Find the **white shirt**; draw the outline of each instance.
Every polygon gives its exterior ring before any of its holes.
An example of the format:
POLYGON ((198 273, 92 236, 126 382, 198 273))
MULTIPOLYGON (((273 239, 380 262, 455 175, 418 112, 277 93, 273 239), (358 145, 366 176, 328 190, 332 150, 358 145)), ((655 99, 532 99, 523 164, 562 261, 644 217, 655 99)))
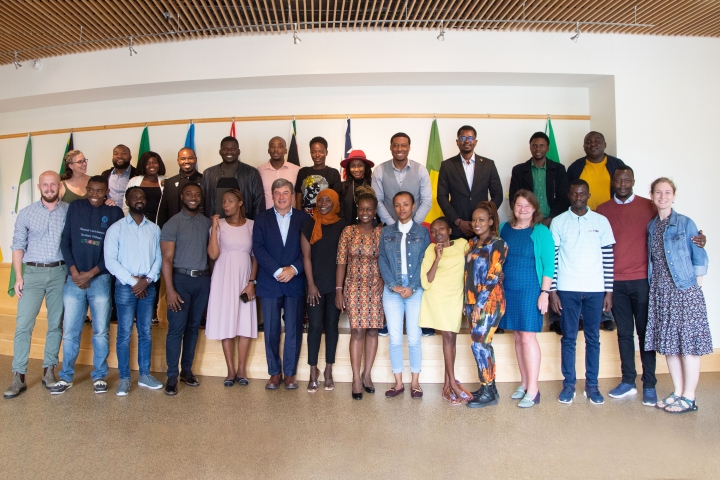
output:
MULTIPOLYGON (((284 246, 286 243, 287 237, 289 230, 292 214, 292 208, 288 213, 283 216, 273 207, 275 215, 281 235, 282 240, 284 246)), ((283 268, 280 268, 274 272, 273 276, 277 279, 278 275, 282 272, 283 268)), ((298 274, 297 270, 294 265, 291 265, 295 271, 296 276, 298 274)))
POLYGON ((413 223, 411 219, 405 224, 398 222, 398 230, 402 233, 401 246, 401 264, 402 266, 401 271, 402 275, 407 275, 407 260, 406 243, 407 235, 412 227, 413 223))
POLYGON ((635 198, 635 194, 633 193, 627 200, 623 202, 622 200, 618 199, 618 197, 616 195, 613 197, 614 201, 618 204, 627 204, 631 203, 634 199, 635 198))
POLYGON ((461 159, 462 163, 465 173, 468 184, 470 190, 472 190, 473 181, 474 177, 475 163, 475 156, 474 151, 469 162, 461 155, 461 159))

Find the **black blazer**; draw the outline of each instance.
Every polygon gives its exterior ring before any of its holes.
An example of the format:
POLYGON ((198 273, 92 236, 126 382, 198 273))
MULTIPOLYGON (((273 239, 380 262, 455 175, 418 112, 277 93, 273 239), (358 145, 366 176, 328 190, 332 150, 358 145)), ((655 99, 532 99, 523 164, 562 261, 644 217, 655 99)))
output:
MULTIPOLYGON (((553 218, 566 211, 569 206, 568 192, 569 184, 565 167, 560 163, 550 160, 546 160, 546 189, 547 201, 551 210, 548 218, 553 218)), ((533 180, 531 168, 532 159, 513 167, 512 172, 509 190, 509 197, 511 202, 518 190, 525 189, 533 192, 533 180)))
MULTIPOLYGON (((180 192, 183 187, 188 181, 198 183, 202 186, 203 177, 201 173, 194 171, 190 177, 184 178, 179 174, 175 176, 165 179, 163 194, 161 200, 158 211, 157 220, 157 224, 161 229, 167 221, 181 210, 182 206, 180 198, 180 192)), ((203 204, 202 202, 200 208, 200 214, 204 213, 203 204)))
POLYGON ((478 203, 489 199, 499 208, 503 201, 503 191, 501 181, 494 161, 485 157, 475 154, 475 169, 472 190, 470 190, 462 163, 461 155, 459 154, 442 162, 440 169, 437 190, 437 201, 444 214, 451 223, 453 238, 465 237, 454 223, 457 219, 470 220, 473 212, 478 203))

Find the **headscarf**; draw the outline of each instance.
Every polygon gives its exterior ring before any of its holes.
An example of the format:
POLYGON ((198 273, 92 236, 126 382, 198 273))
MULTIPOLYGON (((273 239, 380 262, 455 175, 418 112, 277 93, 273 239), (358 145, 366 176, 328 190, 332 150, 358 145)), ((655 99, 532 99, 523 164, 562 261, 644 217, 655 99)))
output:
POLYGON ((322 238, 322 225, 330 225, 336 223, 339 219, 338 213, 340 209, 339 195, 332 188, 326 188, 318 193, 316 200, 316 206, 313 214, 313 218, 315 222, 310 241, 311 246, 322 238), (317 203, 322 196, 328 196, 333 201, 333 208, 329 213, 322 215, 317 205, 317 203))

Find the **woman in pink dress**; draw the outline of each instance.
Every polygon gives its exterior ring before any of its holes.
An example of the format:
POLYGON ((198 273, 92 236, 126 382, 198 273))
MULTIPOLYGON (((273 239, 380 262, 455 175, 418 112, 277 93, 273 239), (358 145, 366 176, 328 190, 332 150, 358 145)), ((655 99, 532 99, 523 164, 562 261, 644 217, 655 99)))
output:
POLYGON ((207 315, 206 334, 207 339, 221 340, 228 371, 224 386, 231 387, 236 382, 241 385, 248 385, 246 364, 251 338, 257 338, 257 311, 255 297, 255 286, 258 269, 258 265, 252 253, 252 239, 253 221, 245 218, 244 195, 238 190, 232 188, 223 195, 222 205, 226 218, 222 219, 217 215, 213 215, 208 251, 208 256, 215 261, 212 277, 207 315), (237 336, 237 370, 233 360, 233 341, 237 336))

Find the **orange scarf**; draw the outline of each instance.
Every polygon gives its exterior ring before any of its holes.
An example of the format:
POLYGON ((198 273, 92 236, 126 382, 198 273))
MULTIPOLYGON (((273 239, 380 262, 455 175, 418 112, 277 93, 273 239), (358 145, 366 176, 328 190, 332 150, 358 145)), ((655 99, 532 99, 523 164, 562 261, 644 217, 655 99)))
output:
POLYGON ((340 209, 339 198, 338 194, 332 188, 328 188, 319 192, 319 193, 316 199, 316 204, 313 216, 315 222, 310 241, 310 245, 314 244, 322 238, 322 225, 328 225, 336 223, 339 219, 338 213, 340 209), (333 209, 327 214, 321 214, 317 205, 317 201, 324 196, 329 197, 333 203, 333 209))

